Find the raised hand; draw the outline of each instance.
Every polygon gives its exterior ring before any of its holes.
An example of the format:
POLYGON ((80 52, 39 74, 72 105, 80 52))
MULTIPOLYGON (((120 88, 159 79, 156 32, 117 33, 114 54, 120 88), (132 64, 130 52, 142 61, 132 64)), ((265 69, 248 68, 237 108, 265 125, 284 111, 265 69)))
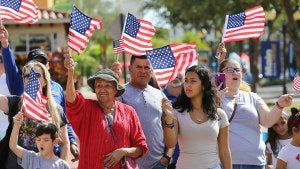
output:
POLYGON ((216 56, 220 57, 218 59, 220 60, 218 61, 219 63, 222 62, 224 60, 227 54, 227 50, 225 46, 225 43, 220 43, 216 53, 216 56))
POLYGON ((76 61, 75 63, 72 57, 72 56, 67 48, 65 48, 63 49, 63 53, 64 59, 65 57, 64 64, 65 68, 69 70, 74 71, 75 67, 77 63, 76 61))
POLYGON ((8 32, 4 26, 1 26, 0 29, 0 39, 1 45, 3 48, 7 48, 8 46, 8 32))
POLYGON ((161 106, 164 113, 165 111, 166 116, 173 116, 173 108, 171 103, 167 98, 163 98, 162 101, 162 106, 161 106))

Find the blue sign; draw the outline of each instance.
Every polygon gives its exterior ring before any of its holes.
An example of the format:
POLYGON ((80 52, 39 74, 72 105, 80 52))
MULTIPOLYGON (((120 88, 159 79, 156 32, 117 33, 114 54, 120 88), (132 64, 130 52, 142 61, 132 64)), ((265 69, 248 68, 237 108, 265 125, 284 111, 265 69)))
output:
POLYGON ((297 67, 295 54, 295 50, 292 42, 289 42, 288 49, 288 55, 289 55, 288 59, 289 59, 288 61, 287 68, 289 75, 289 76, 291 79, 295 77, 296 74, 297 76, 297 67))
POLYGON ((261 67, 263 77, 266 78, 272 79, 279 78, 280 76, 281 69, 280 58, 280 42, 278 41, 262 41, 261 44, 261 57, 262 69, 261 67))

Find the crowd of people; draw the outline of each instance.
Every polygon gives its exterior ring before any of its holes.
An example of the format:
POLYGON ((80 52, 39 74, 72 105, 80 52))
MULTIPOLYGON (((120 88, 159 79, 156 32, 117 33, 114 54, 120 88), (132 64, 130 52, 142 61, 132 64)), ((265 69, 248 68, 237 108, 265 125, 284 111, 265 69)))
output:
POLYGON ((216 86, 213 79, 212 72, 204 66, 194 65, 179 73, 175 79, 162 88, 148 84, 150 79, 155 80, 151 65, 146 55, 138 56, 131 56, 129 69, 130 81, 124 85, 120 79, 122 75, 121 66, 118 62, 113 63, 111 69, 103 69, 94 73, 86 80, 96 98, 85 98, 83 93, 75 89, 74 76, 76 65, 68 49, 64 50, 64 65, 68 72, 65 93, 60 84, 51 80, 49 69, 49 60, 46 53, 40 49, 31 50, 28 54, 27 63, 20 71, 17 66, 8 42, 8 33, 3 25, 0 29, 0 36, 2 55, 0 59, 0 87, 0 105, 0 169, 35 168, 59 169, 70 168, 68 162, 70 153, 79 160, 78 169, 189 169, 193 168, 206 169, 273 169, 297 169, 300 165, 300 116, 299 109, 293 108, 290 116, 283 108, 290 106, 293 100, 293 94, 287 94, 280 96, 273 107, 269 108, 264 101, 258 94, 251 92, 249 86, 243 82, 243 68, 237 61, 226 58, 227 52, 225 46, 222 42, 217 51, 220 55, 218 71, 225 74, 226 87, 221 89, 221 85, 216 86), (25 89, 30 81, 31 71, 37 76, 43 96, 47 97, 46 108, 51 118, 45 121, 34 120, 27 116, 22 109, 24 102, 25 89), (265 144, 262 137, 261 126, 268 128, 268 138, 265 144), (80 142, 76 142, 76 136, 80 142))

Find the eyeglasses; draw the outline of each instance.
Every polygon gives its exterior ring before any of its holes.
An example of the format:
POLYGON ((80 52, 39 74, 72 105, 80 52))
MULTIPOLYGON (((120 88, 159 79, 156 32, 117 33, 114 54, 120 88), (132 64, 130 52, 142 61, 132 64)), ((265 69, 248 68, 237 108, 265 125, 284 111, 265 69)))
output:
POLYGON ((231 73, 235 73, 233 72, 240 73, 241 71, 241 69, 240 68, 226 67, 228 68, 224 68, 222 71, 222 72, 226 71, 224 72, 231 73))
MULTIPOLYGON (((23 77, 24 79, 28 79, 30 75, 31 74, 24 74, 23 77)), ((41 77, 41 74, 40 73, 36 73, 34 74, 38 77, 41 77)))

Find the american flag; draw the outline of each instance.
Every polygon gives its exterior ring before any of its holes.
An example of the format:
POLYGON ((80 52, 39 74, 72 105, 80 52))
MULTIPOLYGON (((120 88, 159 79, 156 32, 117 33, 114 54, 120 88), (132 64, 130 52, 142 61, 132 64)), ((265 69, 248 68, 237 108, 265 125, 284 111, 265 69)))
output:
POLYGON ((125 53, 138 56, 140 55, 144 55, 146 50, 152 50, 153 48, 151 42, 151 40, 155 33, 155 29, 151 22, 145 20, 139 19, 138 19, 133 15, 129 13, 128 14, 125 22, 125 26, 122 35, 121 39, 123 39, 124 51, 125 53))
POLYGON ((32 24, 38 21, 38 8, 34 3, 32 0, 0 0, 0 14, 1 20, 12 20, 18 23, 28 23, 32 24))
POLYGON ((298 76, 294 78, 293 83, 294 81, 293 88, 297 91, 299 91, 300 89, 300 76, 298 76))
POLYGON ((51 119, 51 115, 49 113, 46 108, 47 98, 47 97, 42 94, 42 88, 39 82, 38 78, 39 76, 37 72, 36 74, 32 68, 30 72, 27 85, 26 86, 25 91, 23 95, 23 101, 22 110, 25 115, 26 116, 31 119, 36 120, 48 121, 51 119))
POLYGON ((113 50, 114 54, 118 54, 124 52, 123 40, 121 39, 117 40, 114 40, 113 43, 113 50))
POLYGON ((146 51, 146 54, 152 66, 158 85, 161 87, 165 85, 175 79, 178 74, 179 73, 186 69, 193 62, 198 59, 198 54, 196 51, 196 45, 195 43, 192 43, 188 44, 171 44, 163 47, 148 51, 146 51))
POLYGON ((245 40, 251 38, 257 38, 263 33, 265 21, 265 15, 264 10, 261 5, 248 9, 243 12, 226 16, 226 18, 223 37, 223 42, 227 42, 240 41, 245 40))
POLYGON ((95 30, 98 29, 102 29, 102 21, 98 19, 94 18, 90 18, 80 11, 74 6, 73 7, 71 14, 71 18, 69 31, 68 38, 68 46, 73 50, 79 54, 84 50, 88 43, 90 38, 95 30))

